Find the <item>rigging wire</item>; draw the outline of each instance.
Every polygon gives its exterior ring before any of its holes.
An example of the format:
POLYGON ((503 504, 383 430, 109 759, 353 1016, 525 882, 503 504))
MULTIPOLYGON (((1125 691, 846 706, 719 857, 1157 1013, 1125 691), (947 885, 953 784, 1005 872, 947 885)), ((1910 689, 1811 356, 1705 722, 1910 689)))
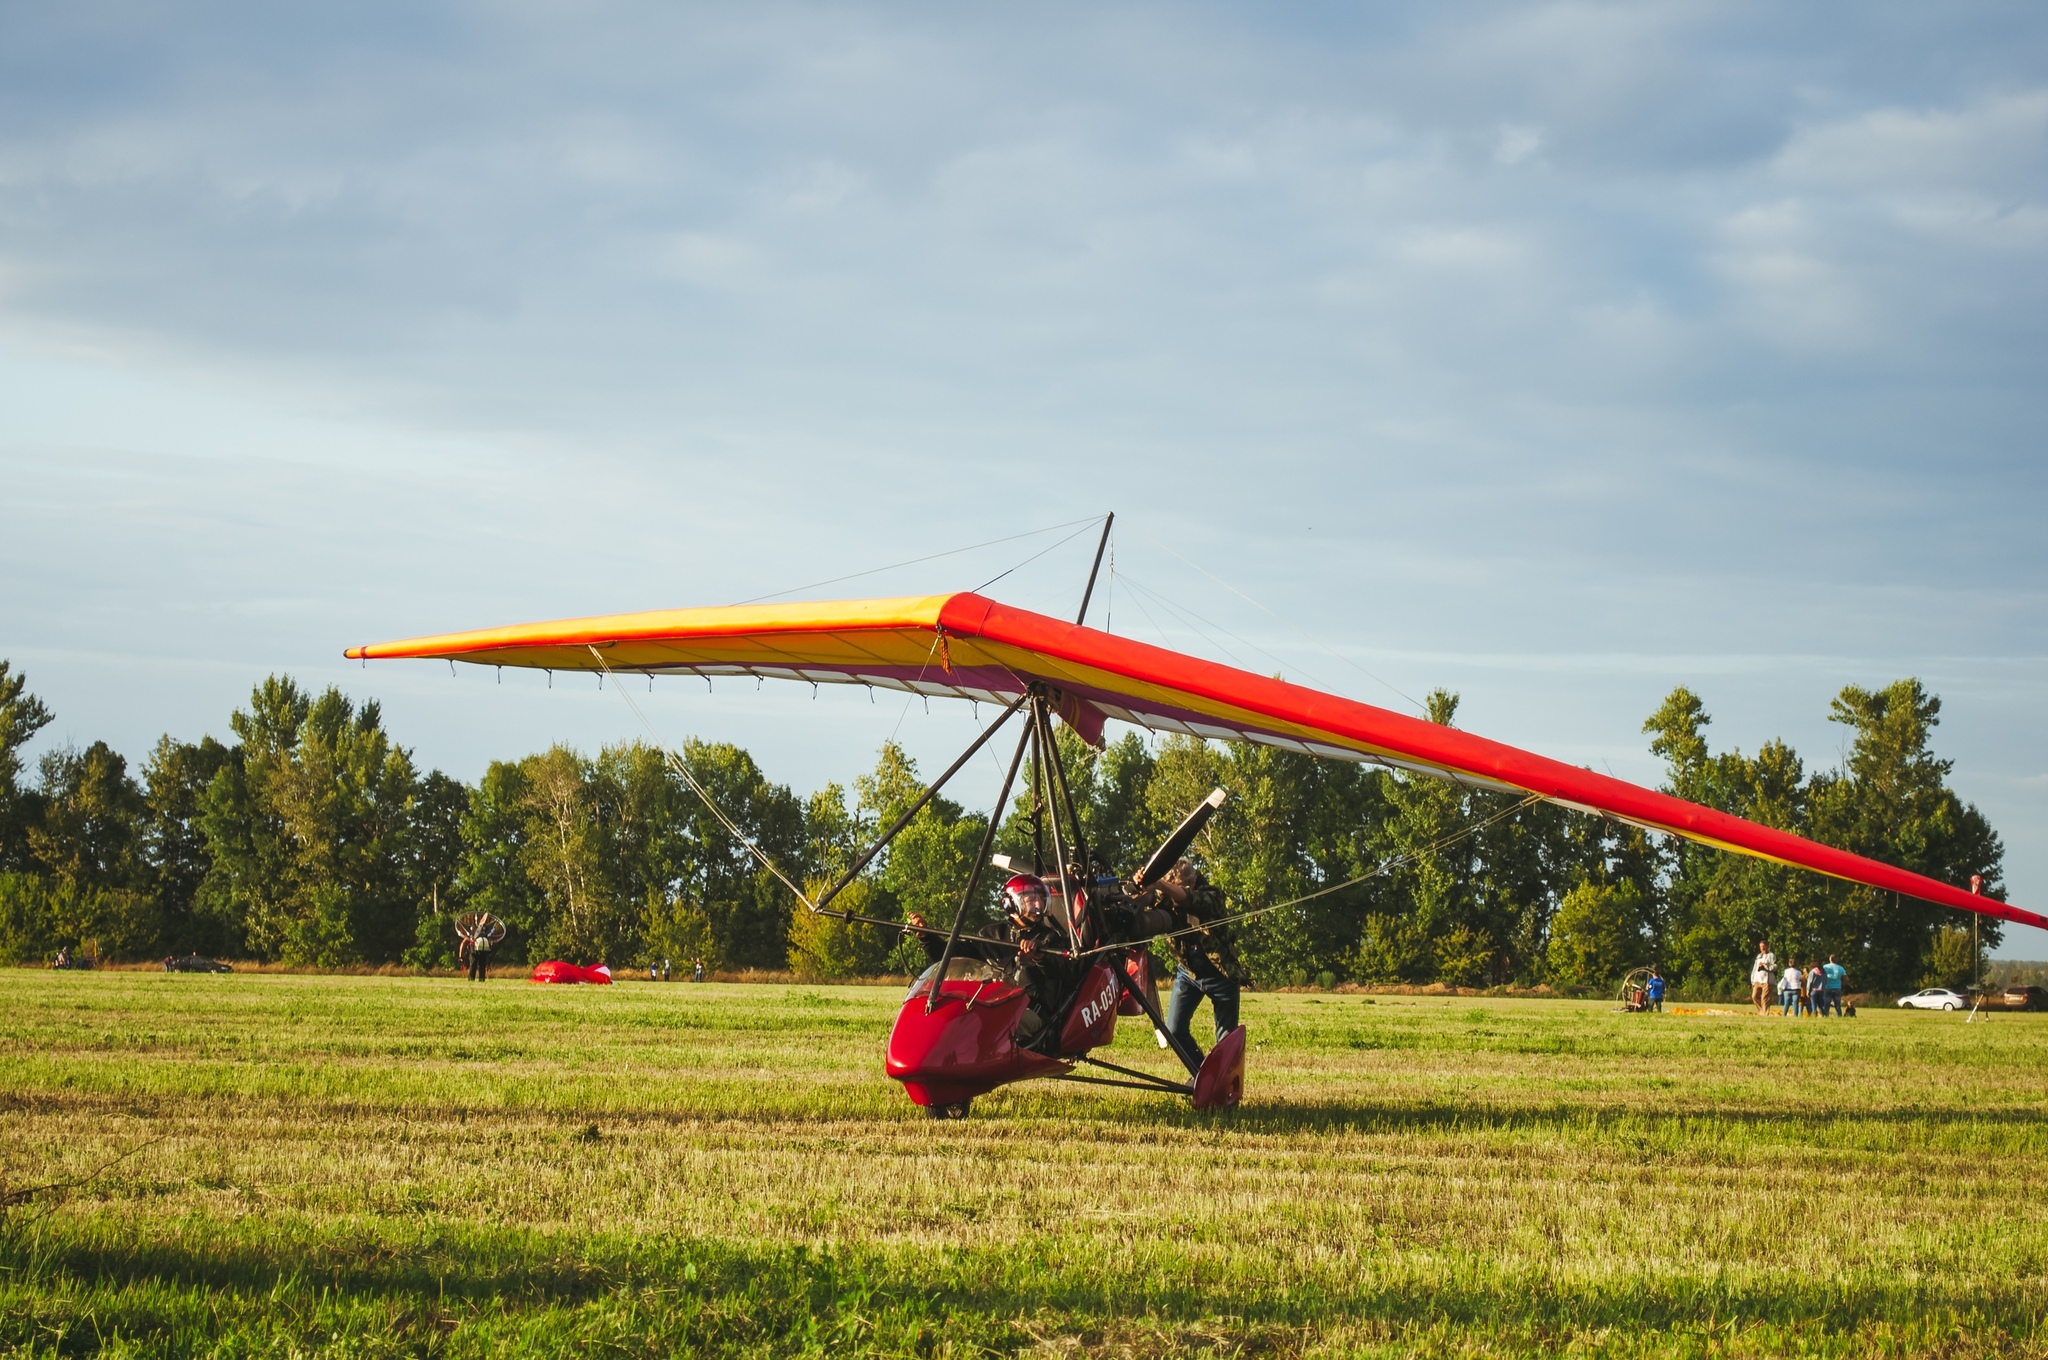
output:
MULTIPOLYGON (((679 753, 663 742, 642 710, 623 685, 614 687, 668 764, 705 805, 723 827, 759 863, 813 913, 821 910, 760 846, 742 830, 692 772, 679 753)), ((1063 528, 1082 526, 974 588, 979 592, 1078 536, 1099 517, 1091 517, 1004 537, 895 564, 801 586, 740 602, 753 603, 883 572, 1056 531, 1063 528)), ((1354 878, 1281 903, 1218 919, 1208 925, 1227 924, 1250 919, 1338 892, 1382 875, 1426 853, 1455 843, 1542 799, 1541 794, 1530 794, 1527 798, 1462 831, 1392 859, 1354 878)), ((1284 667, 1286 662, 1229 630, 1182 606, 1178 606, 1160 592, 1125 574, 1128 584, 1136 591, 1149 596, 1164 609, 1194 629, 1206 641, 1242 664, 1241 658, 1191 620, 1198 620, 1284 667)), ((1155 544, 1276 619, 1294 629, 1325 650, 1413 704, 1417 702, 1385 680, 1347 658, 1221 578, 1146 533, 1155 544)), ((1164 640, 1169 636, 1144 607, 1142 599, 1136 594, 1131 599, 1164 640)), ((588 648, 598 665, 601 679, 614 673, 598 648, 588 648)), ((906 705, 890 736, 892 742, 918 693, 906 695, 906 705)), ((1112 536, 1110 555, 1110 596, 1112 602, 1117 573, 1112 536)), ((936 636, 919 674, 921 681, 942 639, 936 636)), ((1209 927, 1203 925, 1152 937, 1166 939, 1209 927)), ((1127 947, 1129 943, 1098 948, 1087 953, 1099 953, 1107 949, 1127 947)), ((1105 603, 1105 627, 1109 621, 1111 604, 1105 603)), ((991 820, 1000 819, 1004 809, 994 809, 991 820)), ((977 712, 973 715, 977 726, 981 726, 977 712)))
POLYGON ((1354 887, 1399 868, 1422 856, 1455 844, 1544 799, 1540 793, 1531 793, 1519 801, 1460 831, 1404 853, 1378 865, 1366 873, 1353 878, 1286 901, 1153 936, 1143 942, 1125 942, 1099 947, 1070 957, 1079 958, 1145 943, 1206 931, 1215 926, 1233 924, 1298 905, 1354 887))
MULTIPOLYGON (((815 914, 822 911, 802 889, 739 827, 695 776, 678 752, 663 742, 625 686, 616 684, 615 689, 641 724, 655 748, 662 752, 668 764, 705 805, 725 829, 769 872, 794 894, 798 901, 815 914)), ((611 674, 611 669, 598 648, 592 645, 589 649, 603 674, 611 674)))
MULTIPOLYGON (((1393 858, 1356 877, 1283 902, 1221 918, 1216 921, 1156 935, 1149 939, 1169 939, 1222 925, 1238 923, 1346 890, 1397 869, 1421 856, 1455 844, 1544 799, 1540 793, 1531 793, 1521 800, 1464 829, 1393 858)), ((662 740, 625 685, 613 687, 640 723, 655 748, 733 838, 812 913, 825 914, 778 864, 743 830, 696 777, 677 751, 662 740)), ((1122 942, 1068 954, 1069 958, 1080 958, 1148 942, 1122 942)), ((600 651, 594 646, 588 648, 603 674, 614 674, 600 651)), ((992 812, 992 821, 1001 818, 1001 808, 992 812)), ((1059 834, 1055 825, 1056 847, 1059 834)))
POLYGON ((1103 632, 1113 634, 1113 610, 1116 579, 1116 567, 1114 530, 1112 525, 1109 544, 1109 576, 1106 593, 1103 632))
MULTIPOLYGON (((1132 594, 1131 601, 1152 628, 1162 647, 1171 649, 1171 637, 1158 623, 1156 619, 1145 606, 1141 594, 1132 594)), ((1126 576, 1127 583, 1133 579, 1126 576)))
POLYGON ((804 591, 966 553, 984 548, 1095 522, 1100 517, 1090 516, 1085 518, 1010 535, 905 561, 815 582, 737 602, 741 604, 757 603, 804 591))
POLYGON ((1162 549, 1296 632, 1323 651, 1393 692, 1419 711, 1427 712, 1426 706, 1380 676, 1340 653, 1302 627, 1261 603, 1243 591, 1139 528, 1138 532, 1162 549))
MULTIPOLYGON (((656 747, 670 766, 738 842, 813 913, 822 911, 794 881, 742 830, 695 777, 679 754, 663 742, 645 715, 623 686, 614 686, 656 747)), ((810 584, 740 602, 752 603, 945 557, 1072 527, 1073 532, 1032 554, 975 589, 981 590, 1085 532, 1101 518, 1090 517, 1008 536, 899 563, 810 584)), ((944 640, 944 633, 936 633, 914 684, 921 683, 944 640)), ((888 740, 893 743, 913 703, 921 696, 913 687, 888 740)), ((594 646, 588 648, 598 665, 601 688, 604 675, 614 674, 600 651, 594 646)), ((999 821, 1002 811, 998 808, 992 816, 999 821)), ((978 711, 974 719, 979 726, 978 711)))
POLYGON ((943 634, 935 631, 934 638, 911 689, 906 695, 905 704, 885 744, 894 743, 907 716, 912 705, 920 695, 915 685, 921 684, 929 668, 933 656, 936 655, 943 639, 943 634))
POLYGON ((1084 533, 1100 517, 1092 517, 1079 529, 1043 549, 979 585, 974 588, 974 593, 978 593, 1025 566, 1084 533))
POLYGON ((1204 629, 1203 624, 1262 654, 1277 664, 1285 665, 1277 658, 1184 606, 1178 605, 1157 590, 1126 574, 1126 582, 1134 589, 1146 594, 1211 646, 1222 652, 1242 669, 1246 664, 1243 657, 1204 629))
MULTIPOLYGON (((1129 578, 1133 586, 1148 593, 1165 608, 1171 611, 1197 633, 1201 633, 1201 628, 1190 620, 1198 620, 1274 663, 1284 672, 1290 671, 1333 693, 1336 687, 1298 664, 1292 664, 1241 635, 1196 612, 1190 607, 1178 604, 1154 588, 1146 586, 1134 578, 1129 578)), ((1204 634, 1205 639, 1237 660, 1236 654, 1204 634)))

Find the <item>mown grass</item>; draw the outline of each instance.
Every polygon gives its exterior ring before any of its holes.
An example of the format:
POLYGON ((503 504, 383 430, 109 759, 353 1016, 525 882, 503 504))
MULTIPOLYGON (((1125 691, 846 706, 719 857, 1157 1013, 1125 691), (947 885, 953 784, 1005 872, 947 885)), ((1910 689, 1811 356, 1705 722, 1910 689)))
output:
MULTIPOLYGON (((870 988, 649 985, 560 989, 422 978, 17 973, 0 1024, 0 1179, 8 1188, 74 1180, 128 1151, 115 1169, 15 1207, 0 1234, 0 1346, 36 1353, 193 1354, 1227 1354, 2047 1354, 2048 1016, 1962 1017, 1868 1011, 1853 1021, 1760 1020, 1744 1015, 1619 1016, 1594 1003, 1287 994, 1247 998, 1254 1043, 1246 1107, 1214 1117, 1144 1094, 1037 1083, 985 1098, 962 1125, 925 1121, 878 1071, 896 993, 870 988)), ((1120 1061, 1166 1070, 1143 1024, 1125 1027, 1120 1061)))

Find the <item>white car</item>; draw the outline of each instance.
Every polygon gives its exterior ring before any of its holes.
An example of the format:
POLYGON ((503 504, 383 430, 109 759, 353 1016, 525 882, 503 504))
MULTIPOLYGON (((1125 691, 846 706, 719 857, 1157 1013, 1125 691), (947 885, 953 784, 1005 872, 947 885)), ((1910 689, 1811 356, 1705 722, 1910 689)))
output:
POLYGON ((1954 1011, 1967 1008, 1970 1004, 1968 997, 1949 989, 1936 987, 1924 989, 1917 993, 1900 997, 1897 1003, 1900 1007, 1954 1011))

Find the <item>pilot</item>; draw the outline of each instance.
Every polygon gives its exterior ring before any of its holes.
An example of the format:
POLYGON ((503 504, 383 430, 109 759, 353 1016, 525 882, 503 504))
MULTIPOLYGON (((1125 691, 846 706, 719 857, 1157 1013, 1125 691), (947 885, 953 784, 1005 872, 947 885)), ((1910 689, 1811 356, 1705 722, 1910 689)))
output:
MULTIPOLYGON (((1023 1043, 1028 1041, 1058 1009, 1066 979, 1065 959, 1055 951, 1064 951, 1067 941, 1060 926, 1048 913, 1049 894, 1043 881, 1034 874, 1018 874, 1009 879, 1002 891, 1004 919, 989 924, 976 934, 963 934, 955 944, 952 956, 1015 965, 1021 987, 1031 999, 1031 1014, 1019 1025, 1018 1036, 1023 1043)), ((935 964, 945 952, 946 935, 928 928, 922 915, 911 913, 905 923, 918 932, 928 960, 935 964)))

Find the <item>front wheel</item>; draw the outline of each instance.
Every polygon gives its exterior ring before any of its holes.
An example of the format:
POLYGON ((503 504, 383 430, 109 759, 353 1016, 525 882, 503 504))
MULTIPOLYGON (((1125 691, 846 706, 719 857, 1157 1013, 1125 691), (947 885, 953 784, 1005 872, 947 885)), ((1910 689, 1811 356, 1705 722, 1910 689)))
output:
POLYGON ((937 1120, 963 1120, 968 1117, 971 1106, 971 1100, 963 1100, 944 1104, 935 1103, 924 1108, 929 1118, 937 1120))

